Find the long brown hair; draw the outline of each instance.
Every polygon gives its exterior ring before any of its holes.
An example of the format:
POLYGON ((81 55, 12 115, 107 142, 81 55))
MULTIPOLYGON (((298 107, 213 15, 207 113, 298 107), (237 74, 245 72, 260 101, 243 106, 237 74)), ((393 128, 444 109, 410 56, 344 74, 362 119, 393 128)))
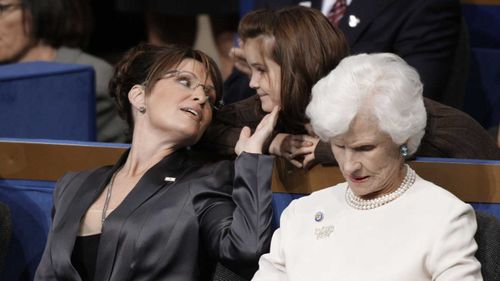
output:
POLYGON ((347 56, 349 51, 347 42, 340 30, 333 26, 321 12, 314 9, 298 6, 276 10, 259 10, 248 13, 240 22, 238 32, 240 37, 243 41, 264 35, 274 38, 274 44, 270 52, 271 57, 281 68, 281 106, 280 119, 290 132, 303 132, 305 123, 309 122, 305 114, 305 109, 310 100, 312 86, 337 66, 341 59, 347 56))

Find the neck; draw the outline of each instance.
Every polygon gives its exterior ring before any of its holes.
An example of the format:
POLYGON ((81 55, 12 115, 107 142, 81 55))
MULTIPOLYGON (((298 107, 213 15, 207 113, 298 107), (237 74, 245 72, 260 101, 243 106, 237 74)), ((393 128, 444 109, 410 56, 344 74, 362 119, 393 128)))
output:
POLYGON ((176 144, 154 135, 153 130, 144 128, 138 124, 134 129, 134 130, 130 152, 126 161, 121 170, 125 175, 133 177, 137 176, 141 176, 148 170, 164 158, 177 150, 181 147, 176 144))
POLYGON ((38 42, 31 48, 21 57, 19 61, 21 62, 32 61, 52 61, 55 59, 56 55, 56 49, 53 47, 47 44, 40 42, 38 42))

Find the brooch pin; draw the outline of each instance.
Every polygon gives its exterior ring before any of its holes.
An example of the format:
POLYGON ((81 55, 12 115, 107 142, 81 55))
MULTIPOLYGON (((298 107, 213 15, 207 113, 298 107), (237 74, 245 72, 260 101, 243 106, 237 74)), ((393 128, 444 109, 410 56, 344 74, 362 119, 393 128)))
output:
POLYGON ((329 237, 332 233, 334 230, 334 226, 332 225, 328 225, 330 226, 323 226, 319 228, 316 228, 315 231, 316 238, 317 240, 322 239, 329 238, 329 237))
POLYGON ((360 22, 360 19, 353 15, 350 15, 349 18, 348 25, 352 28, 356 27, 360 22))
POLYGON ((319 222, 323 220, 324 216, 322 212, 320 211, 319 211, 315 214, 314 218, 316 222, 319 222))

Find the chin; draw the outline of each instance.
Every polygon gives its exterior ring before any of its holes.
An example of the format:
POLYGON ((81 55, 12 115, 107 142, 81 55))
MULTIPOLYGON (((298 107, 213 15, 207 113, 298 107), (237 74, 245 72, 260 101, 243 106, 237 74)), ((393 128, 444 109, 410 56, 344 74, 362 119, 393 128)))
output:
POLYGON ((268 101, 264 101, 260 100, 262 101, 261 103, 261 107, 264 112, 268 113, 272 112, 273 109, 275 105, 272 103, 268 101))

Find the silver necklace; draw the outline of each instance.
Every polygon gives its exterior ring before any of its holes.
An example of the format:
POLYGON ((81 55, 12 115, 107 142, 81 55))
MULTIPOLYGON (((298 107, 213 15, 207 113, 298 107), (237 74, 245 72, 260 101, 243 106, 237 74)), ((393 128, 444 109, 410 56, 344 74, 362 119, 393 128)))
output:
POLYGON ((107 216, 106 214, 108 209, 112 193, 112 191, 114 180, 118 172, 117 170, 113 175, 107 188, 106 196, 103 208, 102 211, 101 222, 103 225, 105 221, 107 216))
POLYGON ((363 210, 367 210, 376 208, 384 205, 394 200, 399 197, 408 190, 410 186, 412 186, 415 181, 416 177, 415 171, 410 168, 409 165, 405 164, 407 170, 405 178, 401 184, 396 190, 392 192, 373 199, 363 199, 353 193, 349 186, 346 190, 345 197, 348 205, 356 209, 363 210))

